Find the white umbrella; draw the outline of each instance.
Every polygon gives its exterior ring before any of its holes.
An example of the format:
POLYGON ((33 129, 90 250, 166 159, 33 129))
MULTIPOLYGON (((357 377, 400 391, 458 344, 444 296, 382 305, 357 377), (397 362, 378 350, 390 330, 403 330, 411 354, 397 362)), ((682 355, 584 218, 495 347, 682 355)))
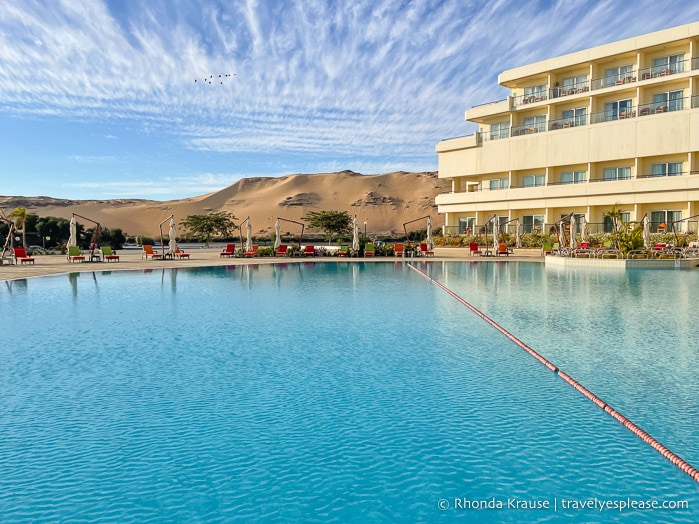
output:
POLYGON ((77 228, 75 216, 72 216, 70 223, 69 229, 70 233, 69 239, 67 243, 67 247, 73 247, 77 246, 77 228))
POLYGON ((650 226, 649 219, 646 214, 643 219, 643 232, 642 234, 645 248, 650 250, 650 243, 651 245, 650 236, 650 226))
POLYGON ((494 215, 492 219, 492 224, 493 224, 492 228, 493 236, 493 244, 494 252, 497 253, 498 249, 499 219, 497 215, 494 215))
POLYGON ((577 248, 576 229, 576 222, 575 215, 571 213, 569 226, 570 228, 570 247, 573 249, 577 248))
POLYGON ((516 246, 517 248, 521 248, 521 243, 522 225, 518 219, 516 226, 516 246))
POLYGON ((176 237, 176 228, 175 223, 174 216, 171 216, 168 234, 169 238, 169 242, 168 244, 169 248, 169 252, 171 255, 175 253, 177 248, 176 237))
POLYGON ((581 221, 581 242, 587 242, 587 221, 584 215, 581 221))
POLYGON ((565 247, 566 243, 566 239, 564 225, 563 221, 561 220, 559 224, 559 247, 565 247))
POLYGON ((427 230, 426 239, 427 249, 429 250, 433 250, 434 244, 432 236, 432 223, 431 218, 432 217, 428 216, 427 221, 427 230))
POLYGON ((275 239, 274 248, 275 252, 278 250, 281 245, 281 227, 280 220, 281 219, 277 218, 275 224, 275 239))
POLYGON ((353 221, 353 236, 352 249, 354 254, 358 254, 360 249, 359 236, 359 227, 358 222, 356 214, 353 221))
POLYGON ((246 251, 252 251, 252 229, 250 221, 248 217, 247 224, 247 228, 246 230, 247 236, 245 248, 246 251))

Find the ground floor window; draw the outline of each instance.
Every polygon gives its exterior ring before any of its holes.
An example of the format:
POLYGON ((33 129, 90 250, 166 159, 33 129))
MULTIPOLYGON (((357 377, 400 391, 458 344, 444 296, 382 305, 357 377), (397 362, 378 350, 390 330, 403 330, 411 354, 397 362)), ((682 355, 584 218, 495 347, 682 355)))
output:
MULTIPOLYGON (((668 232, 672 230, 672 223, 682 219, 682 211, 677 211, 665 210, 663 211, 655 211, 651 212, 651 216, 650 227, 652 232, 668 232)), ((677 232, 682 230, 682 222, 674 225, 677 232)))
POLYGON ((475 217, 459 217, 459 234, 472 234, 474 230, 476 221, 475 217))
POLYGON ((544 215, 542 214, 540 215, 526 215, 522 217, 523 233, 540 233, 543 231, 544 221, 544 215))

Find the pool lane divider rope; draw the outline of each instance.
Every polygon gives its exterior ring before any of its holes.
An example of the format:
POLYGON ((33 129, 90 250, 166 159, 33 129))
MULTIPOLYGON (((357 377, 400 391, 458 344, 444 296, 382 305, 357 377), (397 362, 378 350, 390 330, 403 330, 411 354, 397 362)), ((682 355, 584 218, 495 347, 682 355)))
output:
POLYGON ((508 338, 548 368, 598 406, 634 434, 650 446, 695 481, 699 483, 699 470, 690 464, 657 440, 626 417, 563 371, 537 352, 468 302, 446 286, 411 264, 406 264, 412 269, 435 285, 440 288, 508 338))

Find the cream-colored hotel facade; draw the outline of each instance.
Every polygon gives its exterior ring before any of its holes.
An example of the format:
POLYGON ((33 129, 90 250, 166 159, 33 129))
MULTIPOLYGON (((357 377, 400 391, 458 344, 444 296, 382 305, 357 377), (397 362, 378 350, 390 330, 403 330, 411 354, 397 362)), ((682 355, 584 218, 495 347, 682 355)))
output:
POLYGON ((444 140, 437 145, 439 177, 452 180, 452 192, 436 197, 438 212, 445 215, 445 233, 469 234, 496 215, 504 228, 521 222, 525 233, 543 231, 573 212, 579 230, 583 216, 591 233, 607 231, 613 226, 603 215, 618 203, 626 222, 640 221, 647 215, 652 231, 670 230, 674 222, 678 231, 697 231, 699 208, 699 22, 696 22, 505 71, 499 75, 499 84, 512 90, 508 98, 467 109, 465 120, 479 124, 479 131, 472 135, 444 140))

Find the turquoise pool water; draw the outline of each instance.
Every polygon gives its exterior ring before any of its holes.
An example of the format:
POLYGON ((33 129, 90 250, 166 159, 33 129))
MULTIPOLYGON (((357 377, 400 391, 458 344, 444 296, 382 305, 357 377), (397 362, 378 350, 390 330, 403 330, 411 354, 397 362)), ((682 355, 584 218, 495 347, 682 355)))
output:
MULTIPOLYGON (((514 344, 402 263, 310 263, 272 266, 85 273, 1 283, 0 302, 6 338, 0 350, 0 514, 6 522, 104 521, 161 522, 293 521, 316 522, 438 522, 461 518, 471 522, 641 521, 692 522, 699 518, 699 485, 514 344), (619 503, 689 505, 678 509, 598 509, 619 503)), ((699 463, 697 357, 691 290, 697 286, 697 272, 557 273, 536 264, 448 264, 421 266, 690 462, 699 463)))

